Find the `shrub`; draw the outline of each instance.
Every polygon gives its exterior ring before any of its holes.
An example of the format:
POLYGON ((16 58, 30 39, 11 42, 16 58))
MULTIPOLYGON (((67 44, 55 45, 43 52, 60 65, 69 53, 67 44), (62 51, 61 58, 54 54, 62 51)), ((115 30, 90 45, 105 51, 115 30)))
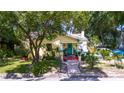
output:
POLYGON ((14 55, 13 51, 7 50, 0 50, 0 54, 1 58, 2 56, 6 57, 4 56, 9 57, 15 56, 14 55))
POLYGON ((110 52, 110 50, 99 50, 100 54, 103 56, 103 60, 104 59, 108 58, 106 57, 109 56, 110 52))
POLYGON ((112 57, 108 56, 105 56, 105 59, 109 61, 112 60, 112 57))
POLYGON ((92 70, 94 67, 98 62, 97 63, 98 59, 95 55, 94 57, 94 53, 87 53, 86 57, 85 58, 86 63, 87 63, 92 70))
POLYGON ((6 59, 6 53, 2 50, 0 50, 0 60, 4 60, 5 57, 6 59))
POLYGON ((9 50, 6 50, 5 53, 7 57, 13 57, 14 56, 14 52, 9 50))
POLYGON ((15 50, 16 55, 21 56, 27 56, 28 55, 28 51, 30 50, 24 49, 19 48, 15 50))
POLYGON ((45 60, 40 62, 39 62, 35 64, 33 64, 32 71, 32 73, 36 76, 41 76, 41 75, 50 71, 51 71, 52 67, 56 68, 56 70, 59 65, 59 62, 56 60, 45 60))
POLYGON ((115 60, 120 60, 124 57, 123 56, 119 54, 113 53, 112 59, 113 58, 115 60))
POLYGON ((82 53, 81 56, 81 60, 84 61, 85 61, 85 60, 87 53, 82 53))

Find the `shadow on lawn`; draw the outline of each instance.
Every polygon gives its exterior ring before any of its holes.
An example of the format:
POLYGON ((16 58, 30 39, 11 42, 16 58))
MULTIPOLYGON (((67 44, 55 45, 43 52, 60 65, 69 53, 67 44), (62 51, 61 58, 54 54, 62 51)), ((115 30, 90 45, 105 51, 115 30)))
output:
POLYGON ((0 67, 2 67, 13 64, 13 61, 11 60, 12 61, 8 60, 3 60, 5 61, 0 61, 0 67))
POLYGON ((18 79, 27 78, 31 78, 34 76, 29 72, 31 71, 30 68, 29 64, 23 64, 21 65, 20 65, 15 68, 11 70, 8 70, 6 71, 7 73, 5 77, 5 79, 18 79))
POLYGON ((31 71, 30 64, 22 64, 20 65, 15 68, 11 70, 8 70, 5 72, 10 73, 29 73, 31 71))

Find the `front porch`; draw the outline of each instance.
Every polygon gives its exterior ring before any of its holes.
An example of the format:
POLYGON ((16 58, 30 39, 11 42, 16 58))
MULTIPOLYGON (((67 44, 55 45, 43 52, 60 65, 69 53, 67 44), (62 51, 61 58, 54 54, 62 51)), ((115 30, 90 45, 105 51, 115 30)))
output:
POLYGON ((64 43, 62 44, 63 50, 63 52, 64 56, 69 55, 77 55, 77 51, 76 53, 77 48, 77 44, 75 43, 64 43))
POLYGON ((73 60, 82 61, 80 60, 79 60, 78 51, 77 50, 78 44, 76 43, 62 43, 60 47, 60 51, 61 61, 73 60))
POLYGON ((42 42, 48 46, 48 50, 46 51, 50 50, 54 50, 55 49, 59 50, 58 53, 60 58, 61 56, 61 61, 64 61, 64 59, 69 59, 67 58, 72 59, 74 59, 80 61, 81 61, 81 58, 79 54, 81 54, 79 53, 85 50, 82 50, 87 48, 87 40, 83 40, 83 38, 79 38, 68 36, 57 36, 56 38, 50 41, 46 40, 45 40, 42 42), (50 47, 51 45, 51 49, 50 47))

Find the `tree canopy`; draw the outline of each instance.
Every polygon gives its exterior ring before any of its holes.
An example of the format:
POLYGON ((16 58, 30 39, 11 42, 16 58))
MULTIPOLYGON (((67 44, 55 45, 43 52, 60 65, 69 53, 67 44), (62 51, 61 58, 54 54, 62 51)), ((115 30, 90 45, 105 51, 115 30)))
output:
POLYGON ((95 35, 97 35, 102 43, 103 45, 107 45, 108 47, 115 48, 117 43, 116 44, 117 40, 117 37, 119 37, 119 33, 116 28, 117 28, 117 26, 124 23, 123 20, 124 22, 123 17, 123 12, 115 12, 103 11, 105 12, 101 11, 95 11, 90 13, 91 16, 88 23, 87 34, 87 35, 89 38, 95 35))
POLYGON ((33 62, 36 63, 39 61, 39 50, 41 46, 43 39, 48 39, 50 40, 56 37, 57 35, 62 34, 66 34, 66 31, 70 30, 70 29, 74 31, 73 33, 79 33, 83 30, 84 30, 87 36, 92 43, 96 45, 95 42, 97 43, 102 42, 102 44, 107 45, 112 48, 115 48, 116 46, 117 37, 119 37, 119 32, 116 30, 117 26, 118 26, 124 23, 124 12, 120 12, 98 11, 13 11, 7 12, 2 11, 4 12, 0 12, 0 37, 5 41, 11 43, 17 43, 22 40, 28 40, 29 42, 30 48, 33 58, 33 62), (35 43, 34 41, 35 39, 35 43))

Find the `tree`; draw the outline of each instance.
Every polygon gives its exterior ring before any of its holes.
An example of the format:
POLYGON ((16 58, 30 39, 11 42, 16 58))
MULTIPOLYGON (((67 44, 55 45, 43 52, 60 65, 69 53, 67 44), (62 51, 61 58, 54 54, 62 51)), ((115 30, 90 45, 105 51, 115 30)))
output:
MULTIPOLYGON (((18 29, 18 31, 22 31, 24 34, 26 38, 28 38, 31 51, 33 58, 33 63, 37 63, 39 60, 39 50, 42 44, 42 42, 45 38, 48 39, 53 39, 56 35, 61 34, 63 33, 62 28, 61 30, 60 25, 63 21, 68 22, 69 22, 71 18, 73 18, 75 23, 77 22, 74 20, 78 20, 80 16, 81 19, 82 17, 83 12, 82 14, 82 12, 78 13, 80 12, 13 12, 14 16, 15 14, 13 22, 16 26, 18 29), (77 18, 76 14, 77 15, 80 14, 77 18), (34 53, 33 51, 34 49, 34 53), (36 42, 33 42, 34 41, 36 42)), ((80 27, 81 25, 83 21, 83 19, 80 24, 80 27)))
MULTIPOLYGON (((75 30, 73 31, 78 32, 79 32, 83 29, 82 26, 86 27, 85 26, 87 21, 83 22, 83 20, 88 20, 84 18, 87 18, 87 12, 67 12, 56 12, 52 11, 50 12, 46 11, 42 12, 33 12, 29 11, 31 12, 1 12, 1 19, 2 19, 1 23, 4 22, 4 28, 7 29, 7 28, 13 32, 14 32, 14 36, 20 40, 28 40, 29 42, 31 52, 33 59, 33 61, 31 62, 35 63, 39 62, 39 50, 42 45, 42 41, 45 39, 49 39, 50 40, 57 36, 58 34, 62 34, 65 32, 61 29, 60 25, 63 21, 64 22, 68 25, 68 24, 72 18, 73 19, 75 30)), ((1 26, 3 26, 2 23, 1 26)), ((8 31, 7 33, 9 34, 8 31)), ((11 34, 10 36, 12 36, 11 34)))
POLYGON ((42 42, 45 38, 48 39, 52 39, 57 35, 61 33, 60 27, 60 23, 57 19, 57 12, 13 12, 15 20, 14 18, 13 22, 14 20, 14 26, 16 26, 16 30, 19 31, 23 32, 24 37, 29 40, 29 43, 31 52, 33 59, 33 63, 38 63, 39 61, 39 52, 41 45, 42 47, 42 42))
POLYGON ((66 30, 64 31, 67 31, 71 28, 69 27, 73 27, 73 32, 76 33, 80 33, 81 31, 86 29, 88 24, 87 24, 90 17, 90 13, 85 11, 86 12, 78 11, 73 11, 69 12, 64 12, 60 13, 64 16, 61 17, 63 18, 59 20, 62 20, 62 26, 66 27, 62 29, 66 30))
POLYGON ((6 44, 7 45, 7 49, 15 51, 14 50, 14 46, 15 44, 19 44, 19 41, 15 35, 12 25, 10 21, 12 20, 8 19, 11 17, 8 17, 12 14, 8 12, 0 12, 0 34, 1 42, 0 42, 2 46, 2 44, 6 44))
POLYGON ((101 41, 103 45, 109 45, 107 46, 112 48, 116 47, 116 38, 114 38, 118 36, 118 32, 117 32, 115 27, 116 25, 115 17, 114 16, 116 15, 111 13, 113 12, 109 12, 103 11, 105 12, 101 11, 103 12, 93 11, 95 12, 91 12, 91 16, 89 20, 88 25, 87 33, 88 37, 92 37, 92 36, 96 35, 98 36, 100 41, 101 41))

